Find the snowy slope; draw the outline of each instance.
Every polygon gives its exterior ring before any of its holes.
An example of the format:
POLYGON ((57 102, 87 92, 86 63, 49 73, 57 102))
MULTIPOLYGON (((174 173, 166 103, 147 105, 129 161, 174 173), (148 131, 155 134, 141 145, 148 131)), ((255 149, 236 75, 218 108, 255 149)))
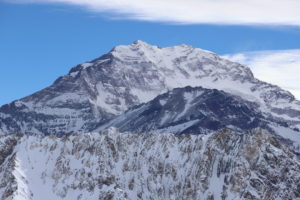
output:
POLYGON ((72 132, 88 132, 131 107, 148 101, 165 92, 174 88, 189 86, 201 86, 207 88, 219 89, 239 96, 249 101, 256 102, 265 114, 279 117, 293 126, 300 128, 300 103, 288 92, 283 90, 278 87, 258 80, 254 78, 249 68, 245 67, 240 64, 224 59, 213 53, 186 45, 181 45, 163 48, 153 46, 141 41, 137 41, 129 46, 117 46, 108 53, 92 61, 76 66, 66 75, 59 78, 49 87, 32 95, 0 107, 0 133, 9 133, 16 132, 46 134, 55 134, 59 135, 72 132))
POLYGON ((62 138, 34 136, 12 135, 0 137, 0 151, 5 153, 0 156, 0 199, 19 200, 44 200, 63 199, 67 200, 82 199, 123 199, 195 199, 200 200, 213 199, 217 200, 226 199, 230 200, 239 199, 293 199, 300 198, 300 162, 298 157, 284 145, 271 135, 262 130, 258 130, 240 133, 224 130, 207 135, 192 135, 176 136, 172 134, 141 134, 119 133, 113 128, 100 133, 67 135, 62 138))

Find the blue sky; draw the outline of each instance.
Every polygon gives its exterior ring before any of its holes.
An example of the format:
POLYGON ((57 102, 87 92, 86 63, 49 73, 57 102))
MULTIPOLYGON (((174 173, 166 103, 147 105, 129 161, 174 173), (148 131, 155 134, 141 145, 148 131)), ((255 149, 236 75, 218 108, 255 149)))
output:
POLYGON ((7 103, 49 86, 56 78, 67 73, 72 66, 95 58, 107 52, 114 46, 120 44, 129 44, 138 39, 162 47, 185 43, 221 54, 236 54, 251 51, 300 49, 300 26, 287 23, 287 25, 269 25, 240 23, 236 24, 224 23, 199 22, 187 23, 169 20, 136 18, 126 15, 117 15, 108 9, 100 12, 80 6, 66 4, 10 3, 0 0, 0 56, 1 60, 0 69, 0 105, 7 103))

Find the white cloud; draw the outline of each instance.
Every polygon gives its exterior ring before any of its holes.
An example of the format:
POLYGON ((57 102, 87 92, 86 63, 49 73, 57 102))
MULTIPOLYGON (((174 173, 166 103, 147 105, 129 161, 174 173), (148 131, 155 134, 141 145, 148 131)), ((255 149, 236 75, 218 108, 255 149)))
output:
POLYGON ((234 24, 257 25, 293 25, 300 26, 300 1, 298 0, 6 0, 4 1, 19 3, 62 3, 80 6, 96 12, 101 12, 108 11, 123 17, 137 20, 169 22, 193 24, 205 23, 210 24, 234 24))
POLYGON ((278 85, 294 94, 295 97, 300 100, 300 49, 295 50, 291 50, 269 51, 262 51, 241 53, 237 54, 223 56, 230 60, 238 62, 246 65, 250 67, 256 77, 261 80, 274 84, 278 85))

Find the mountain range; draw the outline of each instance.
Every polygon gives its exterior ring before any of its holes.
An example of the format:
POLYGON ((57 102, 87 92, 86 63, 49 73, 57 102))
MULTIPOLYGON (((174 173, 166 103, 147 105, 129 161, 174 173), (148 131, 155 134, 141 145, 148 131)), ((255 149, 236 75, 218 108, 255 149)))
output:
POLYGON ((300 153, 300 103, 291 93, 271 84, 256 79, 249 68, 240 64, 223 58, 214 53, 184 44, 166 48, 150 45, 142 41, 136 41, 132 44, 117 46, 108 53, 88 62, 73 67, 69 73, 59 78, 50 86, 33 94, 0 107, 0 199, 165 199, 300 199, 299 157, 300 153), (43 197, 46 192, 49 196, 43 197))

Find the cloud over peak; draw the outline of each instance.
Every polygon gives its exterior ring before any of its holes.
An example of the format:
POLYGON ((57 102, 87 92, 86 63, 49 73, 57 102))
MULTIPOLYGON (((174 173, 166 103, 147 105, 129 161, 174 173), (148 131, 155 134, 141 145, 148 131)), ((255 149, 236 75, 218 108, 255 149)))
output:
POLYGON ((299 77, 300 71, 300 49, 296 49, 294 50, 284 50, 264 51, 248 52, 229 55, 225 55, 224 57, 230 60, 238 62, 246 65, 250 67, 256 77, 262 80, 279 86, 293 93, 294 96, 300 101, 300 81, 299 77))
POLYGON ((300 4, 300 0, 6 0, 7 2, 24 3, 61 3, 80 6, 94 12, 110 12, 118 16, 120 15, 125 18, 137 20, 166 22, 188 24, 215 24, 238 25, 289 25, 300 26, 300 16, 299 12, 300 4))

